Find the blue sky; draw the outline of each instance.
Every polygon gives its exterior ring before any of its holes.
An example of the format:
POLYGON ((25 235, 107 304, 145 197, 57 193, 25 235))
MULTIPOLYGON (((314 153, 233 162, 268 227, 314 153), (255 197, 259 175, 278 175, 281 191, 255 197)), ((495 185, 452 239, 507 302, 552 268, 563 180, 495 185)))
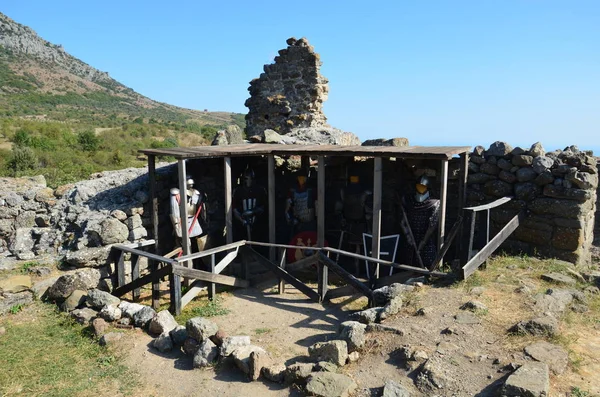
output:
POLYGON ((324 109, 331 125, 357 134, 361 139, 407 137, 412 145, 487 145, 499 139, 524 148, 539 140, 550 150, 572 144, 600 151, 600 1, 370 1, 311 1, 293 2, 271 1, 114 1, 92 2, 80 1, 2 0, 0 11, 22 24, 30 26, 45 39, 64 46, 67 51, 148 97, 183 107, 246 113, 245 103, 249 81, 261 74, 263 65, 271 62, 288 37, 306 37, 324 61, 321 73, 330 80, 330 94, 324 109))

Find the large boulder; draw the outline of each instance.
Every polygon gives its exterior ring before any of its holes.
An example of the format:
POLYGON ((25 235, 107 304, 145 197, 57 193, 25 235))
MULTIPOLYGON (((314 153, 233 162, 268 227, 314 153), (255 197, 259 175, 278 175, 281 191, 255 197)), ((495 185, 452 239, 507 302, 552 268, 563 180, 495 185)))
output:
POLYGON ((101 276, 100 271, 90 268, 80 269, 73 273, 66 274, 58 278, 56 282, 48 290, 46 294, 47 298, 52 301, 61 301, 65 299, 77 289, 82 290, 97 288, 100 282, 101 276))
POLYGON ((348 347, 345 340, 332 340, 334 341, 320 342, 309 347, 308 351, 310 356, 313 361, 328 361, 340 366, 345 365, 348 355, 348 347))
POLYGON ((501 392, 502 397, 526 396, 529 397, 545 397, 549 396, 549 369, 547 363, 531 362, 523 365, 507 378, 501 392))
POLYGON ((366 331, 366 325, 356 321, 347 321, 341 323, 340 328, 339 334, 341 339, 346 341, 349 353, 356 351, 360 349, 364 346, 366 339, 365 335, 366 331))
POLYGON ((234 350, 231 355, 237 367, 243 372, 248 375, 250 375, 250 358, 252 353, 257 352, 261 354, 267 354, 265 350, 260 347, 252 345, 244 345, 246 346, 241 346, 234 350))
POLYGON ((205 339, 209 338, 217 333, 218 329, 218 325, 211 321, 205 318, 201 317, 194 317, 196 318, 189 319, 186 323, 186 328, 189 336, 201 342, 205 339))
POLYGON ((149 328, 149 332, 153 334, 157 334, 168 333, 179 325, 172 315, 168 310, 163 310, 158 312, 154 318, 150 321, 149 328))
POLYGON ((200 345, 193 358, 193 368, 203 368, 212 365, 218 356, 218 348, 210 339, 206 338, 200 345))
POLYGON ((225 337, 222 344, 220 348, 220 352, 221 356, 226 357, 230 356, 237 348, 244 346, 250 345, 251 341, 249 336, 231 336, 229 337, 225 337))
POLYGON ((100 225, 100 234, 99 236, 103 245, 108 245, 116 243, 121 243, 127 240, 129 235, 129 231, 126 225, 115 218, 111 217, 104 220, 100 225))
POLYGON ((97 310, 101 310, 103 307, 112 305, 113 306, 117 306, 121 303, 120 299, 114 296, 107 292, 96 289, 92 289, 88 291, 87 302, 89 306, 97 310))
POLYGON ((147 326, 154 317, 156 313, 154 309, 148 306, 143 306, 139 311, 135 312, 132 318, 136 327, 146 328, 147 326))
POLYGON ((312 396, 325 397, 347 397, 357 388, 357 384, 350 378, 346 375, 328 372, 319 372, 311 375, 307 382, 306 387, 307 392, 312 396))

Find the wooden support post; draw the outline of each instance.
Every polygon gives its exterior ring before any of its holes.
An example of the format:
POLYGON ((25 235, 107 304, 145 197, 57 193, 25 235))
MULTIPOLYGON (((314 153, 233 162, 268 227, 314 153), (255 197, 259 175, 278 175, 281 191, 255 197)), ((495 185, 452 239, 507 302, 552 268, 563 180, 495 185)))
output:
MULTIPOLYGON (((317 195, 318 199, 317 204, 317 247, 324 247, 325 237, 325 156, 318 156, 318 174, 317 195)), ((323 301, 327 292, 328 284, 328 267, 319 262, 318 265, 318 291, 322 302, 323 301)))
MULTIPOLYGON (((155 159, 155 155, 148 155, 148 161, 149 183, 151 206, 151 215, 154 244, 154 253, 159 255, 160 251, 159 239, 158 203, 158 198, 156 190, 156 180, 155 159)), ((160 303, 160 281, 158 278, 152 282, 152 306, 156 311, 159 307, 160 303)), ((150 273, 157 272, 159 262, 151 259, 148 259, 150 273)))
MULTIPOLYGON (((371 254, 372 258, 379 259, 380 255, 381 222, 381 210, 382 188, 382 177, 383 169, 381 157, 374 157, 374 176, 373 199, 372 242, 371 254)), ((375 268, 374 279, 379 278, 379 263, 377 263, 375 268)))
POLYGON ((233 221, 232 198, 232 187, 231 164, 231 157, 224 157, 224 167, 225 201, 226 230, 226 243, 229 244, 233 242, 233 221))
MULTIPOLYGON (((215 283, 209 281, 208 286, 208 296, 209 300, 213 300, 216 296, 216 287, 215 283)), ((216 274, 215 271, 215 254, 211 254, 211 267, 210 269, 211 273, 216 274)))
MULTIPOLYGON (((440 215, 438 225, 438 249, 440 249, 444 246, 445 230, 446 219, 447 199, 448 172, 448 160, 442 160, 441 167, 440 194, 440 215)), ((443 257, 441 257, 439 262, 443 262, 443 257)), ((438 264, 434 264, 434 266, 438 267, 438 264)))
MULTIPOLYGON (((276 243, 276 207, 275 168, 275 162, 274 155, 269 155, 267 159, 268 161, 268 214, 269 236, 269 243, 274 244, 276 243)), ((274 262, 277 257, 277 251, 276 247, 269 247, 269 259, 274 262)))
POLYGON ((461 265, 465 265, 472 257, 473 248, 474 242, 474 236, 476 220, 477 212, 469 210, 465 210, 465 220, 463 229, 464 233, 462 238, 465 242, 465 245, 462 251, 461 256, 461 265))
MULTIPOLYGON (((182 244, 183 255, 189 255, 191 252, 187 221, 187 193, 186 170, 186 162, 182 159, 178 159, 178 175, 180 195, 179 205, 180 213, 181 240, 182 244)), ((183 265, 185 266, 192 267, 192 260, 183 265)), ((184 285, 189 286, 189 280, 184 280, 184 285)))
POLYGON ((464 207, 465 207, 467 198, 467 187, 468 171, 469 157, 468 153, 461 153, 460 156, 460 162, 461 164, 459 180, 459 192, 458 209, 460 215, 464 207))
MULTIPOLYGON (((136 254, 132 254, 131 257, 132 280, 133 281, 139 279, 140 273, 139 265, 139 261, 140 257, 136 254)), ((132 291, 132 300, 135 302, 139 300, 140 294, 140 290, 141 289, 137 288, 132 291)))
POLYGON ((125 263, 124 265, 125 257, 125 252, 121 251, 117 262, 116 268, 117 272, 117 287, 121 287, 126 284, 125 277, 125 263))
POLYGON ((181 314, 182 301, 181 300, 182 297, 181 292, 181 276, 174 274, 169 274, 170 290, 170 311, 176 316, 181 314))
MULTIPOLYGON (((286 265, 286 256, 287 250, 283 247, 280 251, 280 261, 279 266, 282 270, 285 269, 286 265)), ((285 281, 283 278, 279 278, 278 291, 279 294, 283 294, 285 291, 285 281)))

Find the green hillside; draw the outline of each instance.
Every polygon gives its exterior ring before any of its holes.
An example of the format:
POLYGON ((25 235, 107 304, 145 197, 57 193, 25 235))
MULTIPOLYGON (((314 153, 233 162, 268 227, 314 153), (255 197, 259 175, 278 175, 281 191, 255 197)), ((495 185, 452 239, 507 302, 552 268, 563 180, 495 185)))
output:
POLYGON ((43 174, 51 187, 88 178, 91 173, 111 169, 145 165, 144 159, 138 157, 137 149, 144 148, 208 145, 217 131, 233 125, 244 128, 244 115, 226 112, 199 111, 181 108, 151 100, 68 54, 61 47, 45 41, 31 30, 0 14, 0 176, 22 176, 43 174))

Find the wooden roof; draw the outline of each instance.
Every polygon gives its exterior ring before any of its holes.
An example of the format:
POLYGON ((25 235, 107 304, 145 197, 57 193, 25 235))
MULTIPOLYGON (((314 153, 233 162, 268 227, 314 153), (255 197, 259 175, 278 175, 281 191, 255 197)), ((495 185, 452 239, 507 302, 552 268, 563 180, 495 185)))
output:
POLYGON ((471 146, 406 146, 402 147, 388 146, 354 146, 332 145, 299 145, 269 144, 239 144, 237 145, 202 146, 183 148, 142 149, 138 152, 148 155, 173 156, 177 159, 185 159, 231 157, 266 155, 272 154, 282 156, 297 155, 316 156, 320 155, 327 156, 353 156, 376 157, 387 157, 450 160, 452 156, 471 151, 471 146))

